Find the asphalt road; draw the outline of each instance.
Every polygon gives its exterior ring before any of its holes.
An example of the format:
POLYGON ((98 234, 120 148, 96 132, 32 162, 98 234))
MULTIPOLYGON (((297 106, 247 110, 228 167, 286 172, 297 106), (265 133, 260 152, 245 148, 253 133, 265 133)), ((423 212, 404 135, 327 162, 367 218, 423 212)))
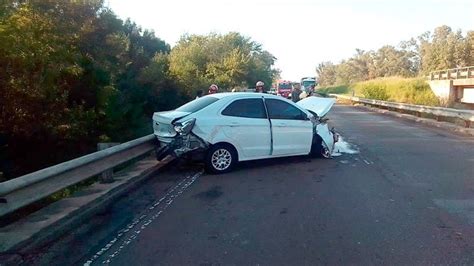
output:
POLYGON ((441 264, 474 265, 474 140, 396 118, 348 106, 336 106, 330 113, 330 121, 348 142, 357 147, 359 154, 344 154, 333 159, 314 159, 298 157, 242 163, 234 172, 219 176, 201 174, 199 165, 174 164, 140 188, 117 201, 112 208, 98 215, 60 240, 30 256, 27 264, 69 265, 73 264, 150 265, 291 265, 340 264, 441 264))

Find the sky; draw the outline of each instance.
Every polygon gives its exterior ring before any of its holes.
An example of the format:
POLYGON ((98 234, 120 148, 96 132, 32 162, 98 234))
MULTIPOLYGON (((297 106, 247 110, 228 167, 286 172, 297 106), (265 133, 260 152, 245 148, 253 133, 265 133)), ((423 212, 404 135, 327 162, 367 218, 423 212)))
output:
POLYGON ((427 31, 433 31, 437 26, 448 25, 454 30, 461 29, 464 33, 469 30, 474 30, 474 0, 319 0, 193 0, 105 0, 106 4, 122 19, 129 18, 145 29, 153 29, 157 36, 173 46, 183 34, 198 34, 238 32, 261 44, 263 48, 273 54, 277 59, 275 66, 282 71, 282 78, 295 81, 305 76, 315 76, 315 67, 323 61, 331 61, 337 63, 354 55, 356 48, 364 50, 375 50, 385 45, 397 45, 402 41, 418 36, 427 31))

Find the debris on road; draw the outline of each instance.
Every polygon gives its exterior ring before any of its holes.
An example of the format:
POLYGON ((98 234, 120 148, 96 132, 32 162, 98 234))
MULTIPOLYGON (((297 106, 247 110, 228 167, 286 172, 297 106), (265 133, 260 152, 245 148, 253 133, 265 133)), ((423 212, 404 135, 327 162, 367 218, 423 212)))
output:
POLYGON ((358 151, 355 146, 345 141, 344 140, 341 136, 339 136, 339 140, 335 144, 332 155, 334 157, 340 156, 343 154, 357 154, 359 153, 359 149, 358 151))

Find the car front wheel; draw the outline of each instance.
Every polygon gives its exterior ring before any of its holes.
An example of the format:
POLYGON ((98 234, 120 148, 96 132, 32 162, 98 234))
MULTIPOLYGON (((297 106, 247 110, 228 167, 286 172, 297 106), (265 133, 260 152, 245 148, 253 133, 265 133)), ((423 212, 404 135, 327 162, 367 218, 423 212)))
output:
POLYGON ((218 144, 211 147, 208 152, 205 163, 207 172, 215 174, 219 174, 224 173, 231 171, 237 161, 237 154, 235 150, 231 145, 223 144, 218 144))
POLYGON ((318 157, 327 158, 325 159, 331 158, 331 153, 328 147, 323 143, 321 138, 318 135, 318 137, 314 139, 311 149, 310 155, 313 157, 318 157))

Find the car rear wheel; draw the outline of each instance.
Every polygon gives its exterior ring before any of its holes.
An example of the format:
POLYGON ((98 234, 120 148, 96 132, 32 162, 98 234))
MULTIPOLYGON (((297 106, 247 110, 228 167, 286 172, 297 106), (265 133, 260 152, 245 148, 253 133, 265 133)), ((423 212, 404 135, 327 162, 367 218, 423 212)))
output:
POLYGON ((211 147, 208 152, 205 163, 206 167, 206 171, 210 173, 217 174, 225 173, 231 171, 237 161, 237 154, 235 150, 231 145, 225 144, 218 144, 211 147))

